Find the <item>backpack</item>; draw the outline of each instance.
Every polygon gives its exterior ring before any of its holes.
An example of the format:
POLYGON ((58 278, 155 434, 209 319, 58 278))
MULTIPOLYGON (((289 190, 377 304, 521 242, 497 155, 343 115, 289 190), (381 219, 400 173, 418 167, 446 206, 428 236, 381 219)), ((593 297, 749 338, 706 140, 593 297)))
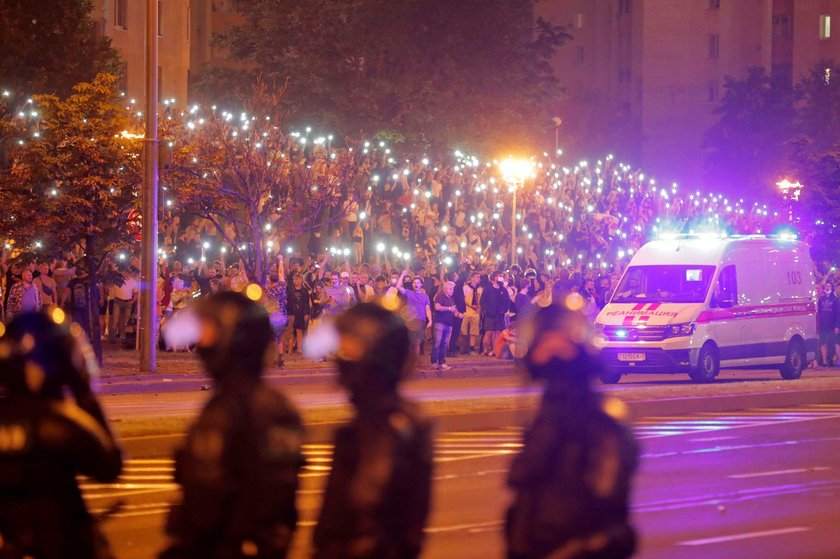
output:
POLYGON ((72 292, 73 303, 75 308, 87 308, 87 290, 85 284, 82 282, 78 282, 73 285, 72 292))

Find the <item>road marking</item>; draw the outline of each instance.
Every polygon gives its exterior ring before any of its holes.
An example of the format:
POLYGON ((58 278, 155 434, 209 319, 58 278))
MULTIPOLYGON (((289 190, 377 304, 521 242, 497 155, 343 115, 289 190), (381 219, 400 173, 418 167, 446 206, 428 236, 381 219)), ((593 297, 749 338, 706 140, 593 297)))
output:
POLYGON ((729 440, 739 438, 735 436, 720 436, 718 437, 705 437, 701 438, 691 439, 690 442, 711 442, 725 440, 729 440))
POLYGON ((737 490, 721 493, 686 496, 643 503, 633 503, 630 508, 636 513, 656 513, 702 507, 712 507, 752 501, 789 495, 805 495, 809 493, 823 493, 838 490, 840 483, 832 481, 817 481, 805 483, 771 486, 737 490))
POLYGON ((790 474, 814 472, 815 471, 823 471, 830 470, 830 467, 813 467, 811 468, 804 468, 781 470, 760 472, 741 474, 737 474, 729 475, 728 478, 733 479, 743 479, 759 477, 765 477, 769 476, 790 474))
POLYGON ((425 533, 434 534, 465 530, 469 531, 499 527, 503 525, 503 521, 499 520, 494 520, 494 521, 479 523, 454 525, 437 527, 432 527, 425 529, 425 533))
POLYGON ((766 537, 811 531, 811 527, 791 527, 775 530, 760 531, 744 533, 718 537, 678 542, 678 545, 689 546, 697 546, 706 545, 757 538, 766 537))

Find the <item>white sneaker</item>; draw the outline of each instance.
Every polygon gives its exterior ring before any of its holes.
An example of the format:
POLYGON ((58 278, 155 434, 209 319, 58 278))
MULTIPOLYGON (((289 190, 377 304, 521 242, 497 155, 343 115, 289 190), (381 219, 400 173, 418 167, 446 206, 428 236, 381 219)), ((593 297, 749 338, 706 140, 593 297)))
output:
POLYGON ((440 369, 445 370, 450 370, 454 367, 452 367, 447 364, 442 364, 441 366, 440 364, 440 369))

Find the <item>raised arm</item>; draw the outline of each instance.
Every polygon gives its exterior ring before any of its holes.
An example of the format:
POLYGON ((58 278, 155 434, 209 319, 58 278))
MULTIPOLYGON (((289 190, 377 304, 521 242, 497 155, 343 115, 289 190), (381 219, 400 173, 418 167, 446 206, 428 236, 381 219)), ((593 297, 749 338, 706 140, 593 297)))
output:
POLYGON ((408 271, 407 269, 408 268, 404 269, 399 277, 396 287, 397 289, 401 294, 405 294, 406 290, 403 283, 408 271))

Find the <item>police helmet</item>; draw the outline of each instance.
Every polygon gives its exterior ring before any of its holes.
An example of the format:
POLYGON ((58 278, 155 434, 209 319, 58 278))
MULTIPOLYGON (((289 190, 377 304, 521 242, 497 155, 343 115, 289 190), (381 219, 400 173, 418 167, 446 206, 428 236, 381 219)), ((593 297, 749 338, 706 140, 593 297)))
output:
POLYGON ((8 326, 0 339, 0 383, 11 393, 25 393, 59 399, 63 397, 63 390, 66 386, 75 393, 88 388, 91 376, 97 373, 96 361, 82 329, 78 324, 71 324, 62 310, 56 308, 51 311, 25 313, 16 317, 8 326))
POLYGON ((335 327, 339 335, 339 345, 335 357, 339 372, 339 381, 353 392, 362 391, 375 392, 395 390, 407 368, 410 354, 410 332, 405 319, 398 314, 380 305, 372 303, 360 303, 338 316, 335 327))

